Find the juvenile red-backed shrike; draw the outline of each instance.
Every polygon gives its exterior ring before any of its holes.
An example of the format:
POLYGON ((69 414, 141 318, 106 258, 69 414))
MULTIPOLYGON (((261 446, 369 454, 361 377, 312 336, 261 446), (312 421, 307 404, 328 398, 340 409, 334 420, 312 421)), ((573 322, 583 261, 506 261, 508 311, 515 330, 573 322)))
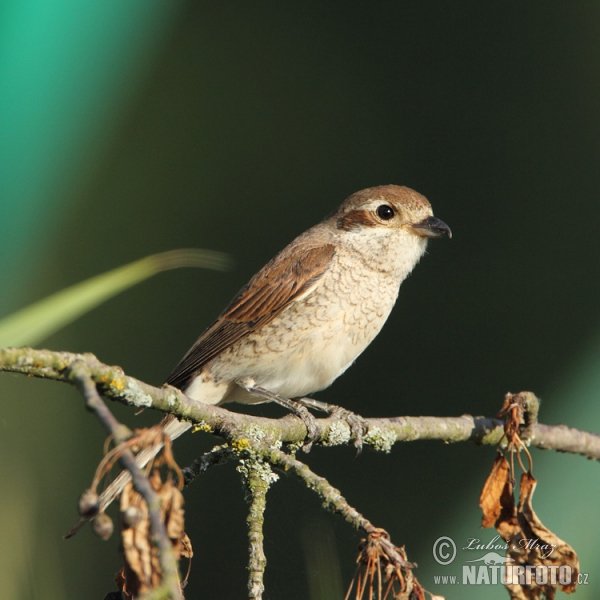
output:
MULTIPOLYGON (((424 196, 404 186, 386 185, 362 190, 350 196, 327 218, 295 239, 256 274, 188 351, 166 382, 180 389, 190 398, 209 404, 221 405, 227 402, 258 403, 272 400, 288 402, 326 388, 350 366, 378 334, 394 306, 400 286, 424 253, 429 238, 452 236, 449 227, 433 215, 430 204, 424 196)), ((168 415, 164 420, 165 432, 174 439, 192 426, 168 415)), ((101 501, 108 504, 120 490, 109 487, 101 501)), ((152 454, 147 452, 139 461, 148 461, 152 454)))

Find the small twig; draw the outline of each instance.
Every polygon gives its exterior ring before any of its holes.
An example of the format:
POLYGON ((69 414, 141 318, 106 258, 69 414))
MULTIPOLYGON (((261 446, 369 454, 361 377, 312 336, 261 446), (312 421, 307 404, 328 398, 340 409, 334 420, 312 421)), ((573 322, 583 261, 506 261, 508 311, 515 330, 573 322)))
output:
POLYGON ((267 458, 273 463, 281 467, 286 471, 291 471, 301 479, 309 489, 313 490, 322 498, 324 507, 331 512, 340 515, 355 527, 367 534, 386 534, 379 536, 379 542, 384 548, 389 559, 396 567, 401 568, 415 566, 406 561, 398 552, 385 530, 376 527, 366 518, 347 502, 338 489, 334 487, 323 477, 316 474, 304 463, 280 450, 272 450, 267 458))
POLYGON ((266 503, 266 493, 270 484, 268 479, 264 477, 264 471, 260 469, 254 461, 250 461, 245 470, 246 484, 251 497, 249 510, 247 518, 249 549, 249 561, 248 568, 249 572, 248 589, 250 600, 262 600, 262 595, 264 591, 264 573, 267 561, 264 551, 264 537, 263 528, 266 503))
MULTIPOLYGON (((163 586, 172 600, 181 600, 177 562, 173 552, 173 547, 166 530, 165 525, 161 517, 160 502, 148 479, 137 464, 133 453, 128 449, 124 449, 119 459, 121 466, 131 473, 133 486, 144 499, 147 504, 153 541, 159 550, 159 556, 162 572, 163 586)), ((130 435, 129 429, 120 424, 108 409, 101 397, 85 363, 79 361, 71 364, 69 377, 77 387, 85 398, 87 408, 94 413, 117 443, 123 443, 130 435)))
POLYGON ((297 475, 305 484, 308 488, 313 490, 322 498, 325 508, 333 513, 339 514, 356 528, 368 533, 378 529, 367 519, 349 504, 338 489, 334 487, 324 478, 311 471, 309 467, 297 459, 280 450, 272 450, 268 457, 270 462, 281 467, 286 471, 290 471, 297 475))
POLYGON ((184 486, 187 487, 200 475, 205 472, 211 467, 216 465, 225 464, 233 455, 232 448, 226 445, 221 445, 215 447, 198 458, 190 465, 182 470, 184 478, 184 486))
POLYGON ((600 460, 600 454, 598 448, 598 435, 588 432, 568 427, 564 425, 559 425, 553 426, 541 424, 537 424, 534 428, 534 437, 530 445, 542 449, 554 450, 560 452, 578 454, 591 459, 600 460))
POLYGON ((110 411, 100 396, 95 383, 90 375, 89 371, 85 363, 80 361, 72 364, 70 369, 70 373, 76 386, 84 397, 86 402, 86 407, 97 416, 109 434, 117 445, 123 443, 129 439, 132 433, 128 427, 120 423, 110 411))

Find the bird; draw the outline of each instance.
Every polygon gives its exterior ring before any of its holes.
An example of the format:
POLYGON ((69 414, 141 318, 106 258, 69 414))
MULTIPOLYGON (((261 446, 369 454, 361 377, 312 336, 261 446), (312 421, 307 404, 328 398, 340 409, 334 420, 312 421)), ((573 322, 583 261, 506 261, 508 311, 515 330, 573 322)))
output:
MULTIPOLYGON (((214 405, 236 402, 246 404, 274 401, 300 412, 301 405, 330 409, 329 405, 310 399, 309 395, 326 388, 345 372, 374 339, 385 323, 397 299, 400 286, 423 256, 429 239, 453 235, 448 225, 433 215, 430 203, 423 195, 405 186, 382 185, 364 189, 351 195, 325 219, 296 238, 252 277, 217 318, 200 336, 168 377, 166 384, 180 389, 192 400, 214 405)), ((164 433, 175 440, 193 425, 168 414, 163 420, 164 433)), ((102 510, 117 495, 120 482, 118 477, 100 497, 102 510)), ((138 462, 145 464, 159 451, 153 447, 138 454, 138 462)), ((120 477, 126 482, 129 473, 123 472, 120 477)))

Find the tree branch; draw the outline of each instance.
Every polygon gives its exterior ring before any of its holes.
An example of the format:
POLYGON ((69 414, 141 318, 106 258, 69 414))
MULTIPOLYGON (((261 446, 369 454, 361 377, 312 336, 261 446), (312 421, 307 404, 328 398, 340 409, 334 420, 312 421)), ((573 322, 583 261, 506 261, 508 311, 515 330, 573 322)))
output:
POLYGON ((334 487, 324 478, 316 474, 304 463, 280 450, 272 450, 268 458, 272 464, 280 466, 286 471, 290 471, 300 478, 308 488, 314 491, 322 498, 324 507, 332 513, 341 515, 344 519, 356 528, 361 530, 367 534, 377 530, 373 524, 349 504, 338 489, 334 487))
MULTIPOLYGON (((259 427, 269 438, 287 443, 301 443, 306 435, 306 428, 300 420, 291 415, 278 419, 270 419, 237 413, 189 399, 180 391, 171 387, 156 388, 124 374, 121 368, 102 364, 93 354, 77 354, 25 348, 0 349, 0 371, 15 372, 70 383, 68 373, 73 364, 78 361, 85 364, 90 376, 104 397, 135 407, 152 408, 196 423, 229 440, 243 437, 249 427, 259 427)), ((399 417, 366 419, 370 429, 363 442, 377 450, 389 452, 394 443, 425 439, 452 442, 470 441, 482 445, 497 445, 504 433, 502 420, 464 415, 459 417, 399 417)), ((572 428, 536 424, 532 426, 530 446, 577 454, 600 461, 600 436, 572 428)), ((336 445, 348 443, 350 439, 350 428, 344 420, 334 416, 317 420, 317 442, 326 445, 336 445)))
POLYGON ((338 489, 334 487, 324 478, 316 474, 305 464, 295 458, 278 449, 272 449, 268 456, 268 460, 273 464, 281 467, 288 472, 292 472, 302 480, 308 488, 316 492, 323 501, 323 506, 332 513, 340 515, 357 529, 362 530, 368 537, 369 543, 373 543, 381 548, 387 560, 400 572, 404 573, 404 579, 410 579, 410 586, 414 585, 411 570, 416 566, 406 560, 406 555, 403 548, 397 548, 391 541, 389 534, 384 529, 376 527, 366 518, 347 502, 338 489))
MULTIPOLYGON (((0 371, 15 372, 74 384, 84 396, 88 408, 93 411, 118 444, 131 438, 131 431, 117 421, 99 395, 136 407, 151 408, 194 422, 198 428, 221 436, 226 442, 203 455, 184 471, 186 485, 214 465, 236 459, 251 497, 249 513, 247 518, 249 542, 249 599, 261 600, 264 590, 263 580, 266 561, 263 544, 263 528, 267 489, 279 477, 271 470, 271 464, 293 473, 322 498, 325 507, 367 534, 358 561, 359 583, 374 585, 374 573, 385 573, 388 591, 394 586, 404 594, 422 593, 422 588, 412 573, 414 565, 409 562, 403 549, 394 546, 385 530, 376 527, 348 503, 339 491, 288 452, 300 447, 307 433, 304 423, 292 415, 279 419, 269 419, 236 413, 189 399, 180 391, 171 387, 156 388, 126 375, 120 368, 106 365, 90 354, 75 354, 25 348, 0 350, 0 371), (283 444, 287 445, 288 453, 281 450, 283 444)), ((505 426, 514 428, 506 431, 507 436, 517 433, 522 444, 578 454, 600 460, 600 436, 568 427, 543 425, 537 422, 538 401, 533 393, 525 392, 507 396, 503 410, 513 413, 512 421, 464 415, 459 417, 401 417, 364 419, 369 427, 363 442, 376 450, 389 452, 395 442, 434 438, 448 442, 470 441, 482 445, 498 445, 505 436, 505 426), (513 416, 518 406, 524 411, 518 420, 513 416)), ((160 502, 148 479, 137 465, 134 454, 127 448, 120 456, 121 465, 131 472, 134 486, 147 502, 153 541, 158 549, 162 579, 160 586, 149 592, 145 600, 163 598, 181 599, 177 565, 172 545, 161 517, 160 502)), ((334 413, 327 418, 317 420, 316 442, 326 446, 347 444, 351 437, 350 425, 343 417, 334 413)))
POLYGON ((192 483, 196 477, 205 472, 211 467, 220 464, 224 464, 233 457, 233 450, 227 445, 220 445, 215 447, 211 450, 205 453, 198 458, 190 465, 182 470, 183 478, 184 476, 185 487, 192 483))
POLYGON ((248 568, 249 572, 248 589, 250 600, 262 600, 264 589, 264 573, 267 562, 264 550, 264 537, 263 528, 266 505, 266 493, 270 485, 269 477, 264 475, 264 463, 255 460, 251 460, 242 465, 247 488, 251 497, 249 510, 247 518, 249 549, 249 561, 248 568))

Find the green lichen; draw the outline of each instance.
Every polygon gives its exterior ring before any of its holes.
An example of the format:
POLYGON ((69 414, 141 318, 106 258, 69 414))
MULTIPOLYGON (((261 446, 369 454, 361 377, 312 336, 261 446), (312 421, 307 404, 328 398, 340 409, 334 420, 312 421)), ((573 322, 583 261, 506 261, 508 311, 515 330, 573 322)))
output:
POLYGON ((249 443, 249 447, 253 447, 260 451, 269 450, 279 450, 282 445, 281 439, 278 437, 271 441, 272 438, 264 428, 256 424, 250 424, 242 430, 249 443))
POLYGON ((129 404, 141 407, 151 407, 153 401, 152 397, 144 392, 139 384, 133 379, 128 380, 127 388, 122 392, 122 396, 126 399, 129 404))
POLYGON ((351 438, 351 430, 349 424, 341 420, 333 423, 328 429, 322 440, 322 444, 325 446, 333 446, 345 444, 349 442, 351 438))
POLYGON ((169 408, 172 408, 178 405, 179 401, 177 394, 170 394, 166 395, 165 399, 169 408))
POLYGON ((297 442, 292 442, 287 444, 287 449, 290 456, 295 457, 296 452, 302 448, 303 444, 303 442, 299 441, 297 442))
POLYGON ((243 477, 246 484, 252 490, 255 485, 253 481, 255 477, 265 484, 267 489, 280 478, 276 473, 274 473, 269 464, 259 459, 253 457, 240 459, 236 469, 243 477))
POLYGON ((263 428, 256 424, 251 424, 244 428, 244 432, 246 433, 247 437, 256 442, 260 442, 264 440, 267 434, 263 428))
POLYGON ((396 440, 396 434, 392 431, 384 431, 378 427, 371 427, 364 438, 364 442, 372 446, 375 450, 389 453, 396 440))

